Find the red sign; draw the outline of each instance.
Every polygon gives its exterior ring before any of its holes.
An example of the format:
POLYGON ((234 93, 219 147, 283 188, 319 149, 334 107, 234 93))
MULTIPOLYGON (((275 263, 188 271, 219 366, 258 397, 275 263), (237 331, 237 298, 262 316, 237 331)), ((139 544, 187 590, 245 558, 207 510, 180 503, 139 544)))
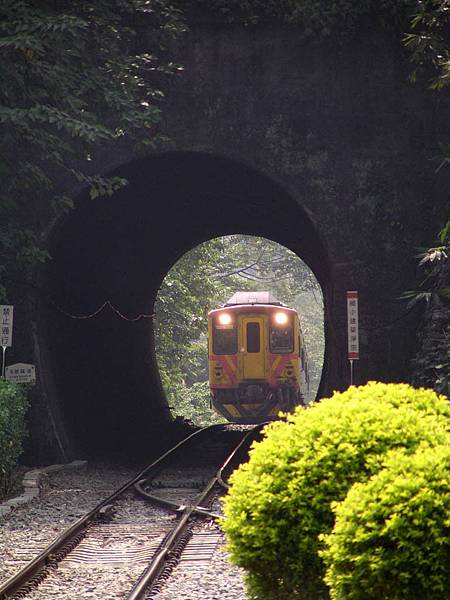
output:
POLYGON ((347 291, 347 309, 348 331, 348 356, 349 360, 357 360, 360 358, 359 353, 359 335, 358 312, 358 291, 347 291))

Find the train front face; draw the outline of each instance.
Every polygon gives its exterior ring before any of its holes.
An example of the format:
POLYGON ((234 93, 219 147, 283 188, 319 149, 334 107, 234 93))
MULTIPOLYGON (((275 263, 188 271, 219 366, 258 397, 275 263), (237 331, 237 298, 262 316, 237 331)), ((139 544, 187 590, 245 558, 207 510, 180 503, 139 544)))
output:
POLYGON ((300 401, 299 327, 297 311, 283 306, 263 305, 236 305, 213 310, 208 314, 209 378, 213 405, 216 411, 232 422, 248 424, 262 422, 275 419, 280 411, 291 411, 300 401))

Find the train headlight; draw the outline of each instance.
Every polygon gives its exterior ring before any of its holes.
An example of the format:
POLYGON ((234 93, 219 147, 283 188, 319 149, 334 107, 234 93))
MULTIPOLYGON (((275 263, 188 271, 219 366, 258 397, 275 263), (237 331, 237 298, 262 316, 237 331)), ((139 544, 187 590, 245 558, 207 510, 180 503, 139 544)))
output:
POLYGON ((288 317, 286 313, 284 312, 277 312, 274 317, 275 323, 279 325, 283 325, 287 324, 288 320, 288 317))
POLYGON ((231 315, 228 313, 221 313, 218 317, 218 322, 222 325, 230 325, 232 321, 231 315))

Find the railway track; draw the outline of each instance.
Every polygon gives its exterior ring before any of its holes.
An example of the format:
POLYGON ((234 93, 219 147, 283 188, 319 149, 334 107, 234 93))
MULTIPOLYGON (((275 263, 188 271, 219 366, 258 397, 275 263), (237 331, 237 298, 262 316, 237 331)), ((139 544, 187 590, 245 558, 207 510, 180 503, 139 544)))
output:
POLYGON ((214 545, 210 535, 193 534, 194 523, 202 518, 213 519, 217 516, 210 508, 210 500, 218 493, 219 485, 226 486, 226 480, 230 472, 244 457, 250 443, 259 433, 261 427, 253 429, 227 425, 204 428, 178 444, 105 499, 61 534, 20 571, 0 586, 0 599, 25 599, 109 597, 137 600, 145 598, 153 591, 157 591, 185 549, 195 558, 196 553, 204 554, 206 547, 214 545), (122 580, 124 594, 109 596, 106 588, 112 575, 122 580), (69 590, 75 578, 78 582, 76 596, 69 590))

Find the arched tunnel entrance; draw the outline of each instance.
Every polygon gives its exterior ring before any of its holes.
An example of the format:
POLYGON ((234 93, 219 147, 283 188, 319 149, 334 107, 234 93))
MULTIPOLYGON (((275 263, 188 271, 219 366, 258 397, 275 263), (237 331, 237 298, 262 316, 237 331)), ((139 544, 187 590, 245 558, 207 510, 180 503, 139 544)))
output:
POLYGON ((44 283, 52 302, 43 302, 40 320, 50 398, 69 446, 80 454, 89 455, 113 449, 132 449, 163 434, 163 425, 171 419, 160 383, 154 353, 152 319, 147 316, 134 320, 138 315, 151 315, 158 288, 169 269, 183 253, 211 237, 239 232, 270 238, 291 249, 311 267, 322 287, 325 307, 325 356, 320 395, 340 385, 330 308, 333 287, 330 263, 323 243, 317 230, 297 201, 271 179, 248 166, 207 154, 174 152, 135 161, 120 168, 117 173, 128 180, 128 185, 112 197, 93 201, 84 196, 79 198, 75 209, 54 230, 50 244, 51 260, 46 268, 44 283), (122 315, 107 307, 95 314, 107 299, 122 315))
MULTIPOLYGON (((210 364, 208 357, 208 313, 220 308, 239 292, 243 300, 247 297, 256 299, 255 295, 269 292, 272 297, 299 314, 302 365, 301 386, 302 403, 308 404, 316 398, 322 374, 324 343, 322 290, 310 268, 294 253, 277 242, 253 235, 234 234, 211 239, 198 245, 183 255, 167 273, 158 291, 155 307, 154 329, 156 356, 164 390, 172 415, 201 426, 224 422, 225 418, 212 402, 209 382, 210 364)), ((235 354, 238 362, 239 351, 237 347, 235 354)), ((259 417, 266 421, 267 413, 259 417)), ((222 378, 220 366, 218 377, 222 378)))

